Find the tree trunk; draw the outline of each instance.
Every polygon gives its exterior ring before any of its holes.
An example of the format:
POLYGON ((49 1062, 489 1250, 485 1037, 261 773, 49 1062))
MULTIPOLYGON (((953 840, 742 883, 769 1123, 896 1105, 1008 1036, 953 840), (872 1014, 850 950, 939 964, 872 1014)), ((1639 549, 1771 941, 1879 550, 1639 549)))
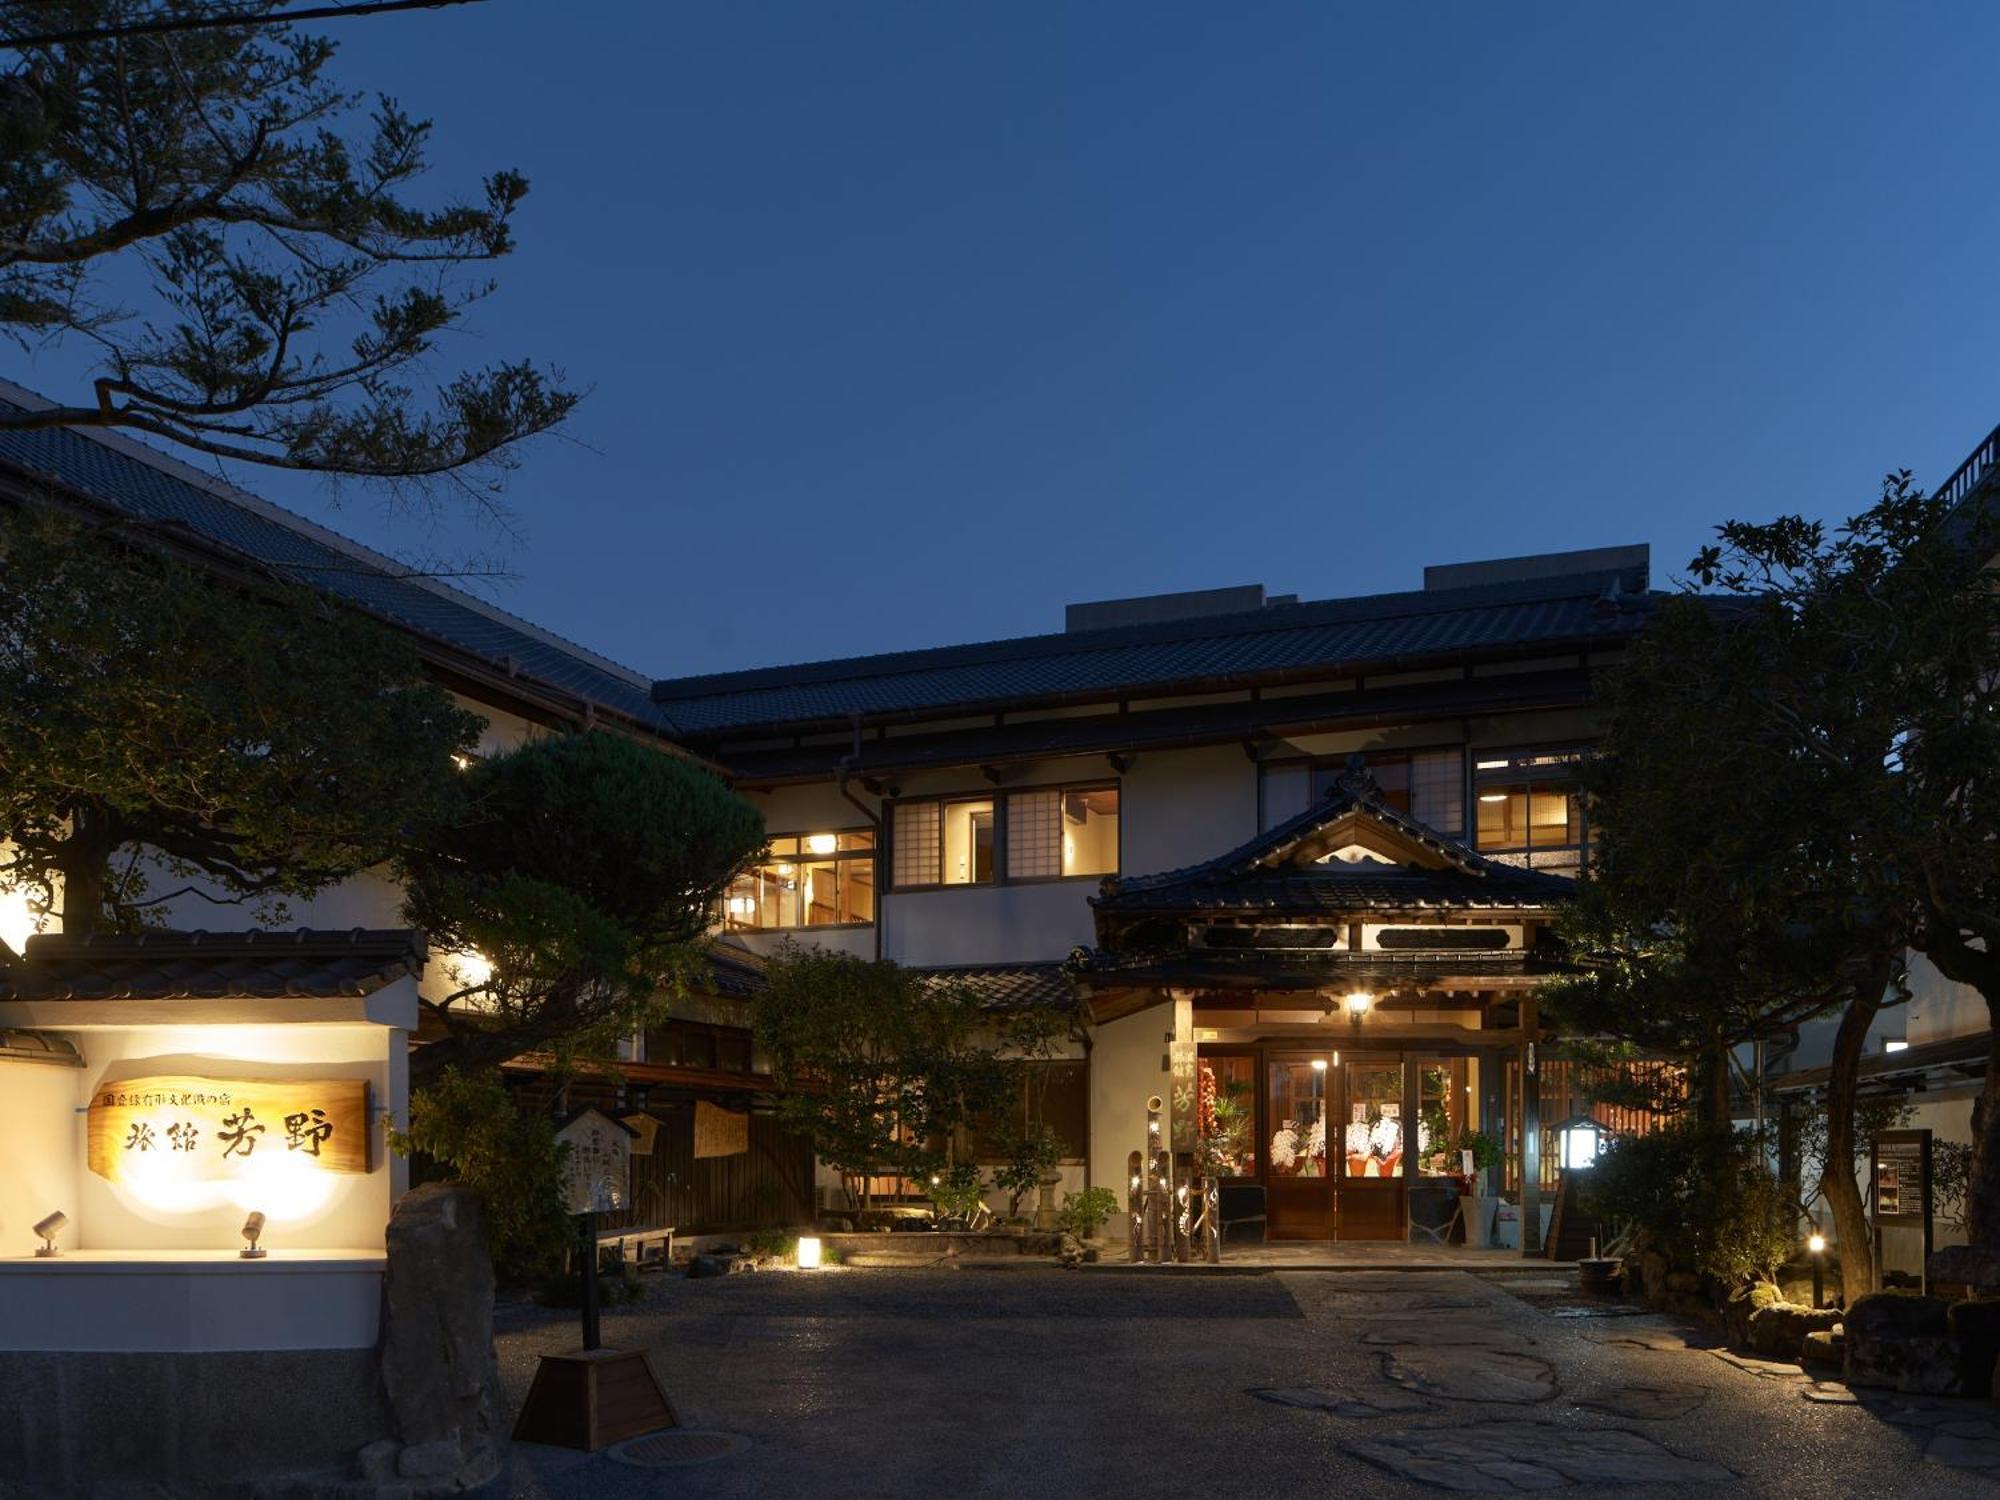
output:
POLYGON ((1983 991, 1992 1030, 1987 1068, 1982 1089, 1973 1109, 1971 1124, 1972 1147, 1965 1206, 1969 1242, 1977 1247, 2000 1255, 2000 992, 1983 991))
POLYGON ((1854 1169, 1856 1154, 1855 1119, 1859 1066, 1866 1037, 1886 993, 1889 975, 1886 963, 1860 980, 1838 1023, 1827 1092, 1827 1143, 1821 1190, 1833 1213, 1841 1265, 1843 1297, 1847 1304, 1873 1290, 1872 1237, 1854 1169))
POLYGON ((101 807, 81 803, 71 812, 71 830, 56 861, 62 879, 62 932, 69 937, 83 938, 95 933, 101 924, 109 881, 109 866, 118 844, 118 832, 110 815, 101 807))

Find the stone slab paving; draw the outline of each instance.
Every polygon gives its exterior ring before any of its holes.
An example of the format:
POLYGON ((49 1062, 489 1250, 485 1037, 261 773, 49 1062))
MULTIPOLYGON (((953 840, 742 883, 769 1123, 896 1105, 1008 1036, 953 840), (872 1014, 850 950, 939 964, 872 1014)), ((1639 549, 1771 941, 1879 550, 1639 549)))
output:
POLYGON ((1577 1429, 1537 1423, 1493 1422, 1453 1428, 1433 1428, 1348 1443, 1348 1451, 1405 1478, 1443 1490, 1494 1493, 1539 1491, 1588 1484, 1598 1487, 1709 1484, 1736 1479, 1736 1473, 1720 1463, 1678 1455, 1647 1435, 1615 1429, 1577 1429))
POLYGON ((1608 1390, 1575 1398, 1572 1404, 1583 1409, 1604 1412, 1614 1416, 1650 1421, 1669 1420, 1684 1416, 1706 1400, 1708 1393, 1702 1389, 1632 1386, 1608 1390))
POLYGON ((1559 1392, 1555 1371, 1548 1361, 1522 1353, 1476 1345, 1443 1344, 1430 1346, 1398 1346, 1383 1354, 1383 1375, 1407 1390, 1476 1405, 1531 1404, 1552 1400, 1559 1392))
MULTIPOLYGON (((1415 1500, 1428 1493, 1553 1491, 1626 1500, 1749 1500, 1860 1496, 1992 1499, 2000 1470, 1986 1462, 1998 1437, 1975 1425, 2000 1409, 1923 1397, 1833 1404, 1798 1399, 1804 1382, 1778 1382, 1703 1356, 1666 1319, 1566 1320, 1462 1272, 1094 1275, 1053 1270, 776 1273, 704 1280, 649 1279, 644 1302, 605 1310, 606 1344, 648 1348, 689 1428, 739 1435, 744 1446, 700 1465, 648 1472, 596 1455, 518 1446, 505 1492, 513 1500, 627 1500, 663 1496, 841 1500, 851 1497, 1147 1494, 1149 1500, 1333 1494, 1344 1500, 1415 1500), (1451 1343, 1454 1322, 1508 1331, 1514 1344, 1451 1343), (1434 1324, 1419 1343, 1365 1343, 1370 1331, 1434 1324), (1507 1379, 1563 1398, 1494 1405, 1507 1379), (1486 1359, 1528 1364, 1473 1381, 1467 1370, 1486 1359), (1653 1415, 1683 1390, 1703 1398, 1675 1416, 1653 1415), (1400 1385, 1384 1368, 1393 1361, 1416 1381, 1400 1385)), ((575 1347, 575 1315, 512 1308, 498 1343, 504 1381, 517 1408, 540 1354, 575 1347)))

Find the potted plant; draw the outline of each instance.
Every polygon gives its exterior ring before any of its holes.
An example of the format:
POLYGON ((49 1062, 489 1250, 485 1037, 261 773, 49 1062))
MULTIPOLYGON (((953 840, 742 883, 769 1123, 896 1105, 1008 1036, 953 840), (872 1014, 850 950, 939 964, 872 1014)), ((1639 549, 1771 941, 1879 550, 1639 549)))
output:
POLYGON ((1057 1227, 1080 1240, 1093 1240, 1118 1207, 1116 1195, 1109 1189, 1102 1187, 1092 1187, 1065 1193, 1061 1207, 1057 1213, 1057 1227))
POLYGON ((1467 1248, 1484 1249, 1489 1247, 1492 1225, 1499 1201, 1498 1196, 1485 1193, 1487 1172, 1501 1164, 1503 1151, 1493 1137, 1480 1130, 1466 1129, 1453 1144, 1463 1163, 1469 1160, 1470 1173, 1462 1177, 1460 1198, 1467 1248))

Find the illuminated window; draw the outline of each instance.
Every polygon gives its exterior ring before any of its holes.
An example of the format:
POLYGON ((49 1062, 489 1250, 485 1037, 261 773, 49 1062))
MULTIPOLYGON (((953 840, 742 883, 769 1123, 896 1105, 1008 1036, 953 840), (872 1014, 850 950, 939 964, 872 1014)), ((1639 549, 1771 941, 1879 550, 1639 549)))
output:
POLYGON ((899 803, 894 810, 895 881, 900 886, 989 884, 997 878, 996 843, 996 804, 991 798, 899 803))
POLYGON ((1116 787, 1041 789, 1012 794, 1007 799, 1007 874, 1010 881, 1110 874, 1118 870, 1119 791, 1116 787))
POLYGON ((1573 781, 1578 754, 1567 751, 1481 755, 1475 767, 1476 847, 1508 862, 1570 874, 1580 866, 1586 837, 1581 802, 1573 781))
POLYGON ((875 834, 868 829, 778 836, 772 840, 763 859, 732 882, 724 898, 725 927, 741 931, 769 931, 872 923, 875 919, 875 834))

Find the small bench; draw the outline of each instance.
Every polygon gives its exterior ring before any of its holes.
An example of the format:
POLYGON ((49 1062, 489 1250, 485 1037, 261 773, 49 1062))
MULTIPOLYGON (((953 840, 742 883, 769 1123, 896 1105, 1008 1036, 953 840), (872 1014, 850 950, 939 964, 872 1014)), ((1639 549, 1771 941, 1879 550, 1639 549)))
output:
POLYGON ((1266 1190, 1262 1184, 1254 1182, 1235 1182, 1219 1184, 1217 1195, 1218 1243, 1226 1243, 1231 1229, 1239 1225, 1256 1224, 1260 1243, 1267 1238, 1267 1215, 1266 1190))
POLYGON ((629 1260, 639 1270, 671 1268, 676 1226, 649 1226, 638 1228, 600 1231, 596 1237, 600 1255, 609 1249, 621 1260, 629 1260))

